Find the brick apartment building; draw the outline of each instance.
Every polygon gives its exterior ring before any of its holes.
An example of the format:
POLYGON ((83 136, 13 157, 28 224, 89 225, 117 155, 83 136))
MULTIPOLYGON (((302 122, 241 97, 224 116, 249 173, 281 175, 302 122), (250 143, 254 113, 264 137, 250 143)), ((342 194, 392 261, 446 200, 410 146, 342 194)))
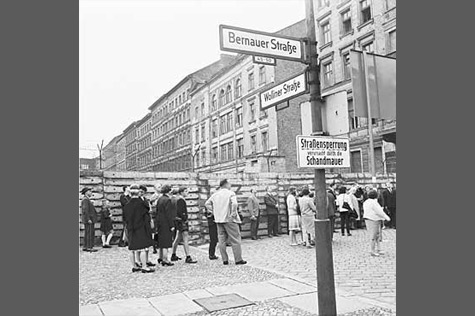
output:
MULTIPOLYGON (((265 111, 260 110, 259 92, 273 85, 305 71, 306 64, 278 59, 275 66, 254 64, 250 55, 222 55, 220 60, 186 77, 149 107, 150 113, 140 121, 132 123, 122 134, 125 141, 126 170, 224 172, 303 172, 308 170, 297 169, 295 137, 303 132, 307 119, 302 110, 309 101, 309 95, 303 95, 280 104, 265 111)), ((323 102, 329 106, 341 101, 335 95, 344 95, 342 107, 347 113, 349 129, 341 134, 350 138, 351 158, 351 168, 337 171, 359 173, 369 171, 368 119, 354 116, 349 60, 349 49, 363 50, 396 58, 396 0, 315 0, 314 4, 323 102)), ((378 173, 391 173, 396 171, 396 121, 372 120, 373 127, 376 167, 378 173)), ((306 26, 304 19, 275 33, 300 38, 306 37, 306 26)), ((116 166, 120 163, 116 157, 116 166)))

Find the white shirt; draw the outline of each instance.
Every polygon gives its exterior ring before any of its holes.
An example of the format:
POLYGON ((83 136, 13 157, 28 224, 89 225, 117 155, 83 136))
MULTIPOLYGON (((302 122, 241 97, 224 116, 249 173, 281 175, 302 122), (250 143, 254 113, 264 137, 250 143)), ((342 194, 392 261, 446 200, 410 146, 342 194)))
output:
POLYGON ((236 194, 232 191, 225 188, 222 188, 215 193, 206 201, 205 206, 208 210, 213 212, 214 217, 216 223, 224 223, 228 222, 241 223, 241 221, 237 212, 237 206, 238 206, 236 194))
POLYGON ((337 200, 336 198, 336 203, 339 208, 339 212, 348 212, 348 209, 346 209, 342 207, 344 202, 347 202, 352 209, 356 209, 356 207, 353 202, 353 199, 348 195, 350 194, 344 193, 346 194, 342 194, 338 195, 337 200))
POLYGON ((383 209, 379 203, 378 204, 377 199, 368 199, 363 203, 364 217, 366 219, 367 219, 375 221, 381 220, 385 220, 389 221, 390 217, 386 214, 384 213, 383 209))

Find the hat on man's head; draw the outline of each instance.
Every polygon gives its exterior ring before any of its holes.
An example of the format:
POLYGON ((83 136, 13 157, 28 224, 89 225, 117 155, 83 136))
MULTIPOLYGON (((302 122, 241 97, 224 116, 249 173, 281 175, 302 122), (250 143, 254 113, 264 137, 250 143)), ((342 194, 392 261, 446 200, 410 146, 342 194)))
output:
POLYGON ((89 187, 85 187, 79 192, 82 194, 84 194, 88 191, 93 190, 89 187))
POLYGON ((228 184, 228 180, 226 179, 224 179, 220 181, 220 187, 222 187, 227 184, 228 184))
POLYGON ((132 184, 129 189, 132 190, 139 190, 140 188, 138 184, 132 184))
POLYGON ((143 185, 141 185, 140 184, 139 189, 145 191, 143 192, 147 192, 147 187, 143 185))
POLYGON ((166 194, 170 192, 171 191, 171 187, 168 185, 166 184, 161 187, 161 192, 162 194, 166 194))

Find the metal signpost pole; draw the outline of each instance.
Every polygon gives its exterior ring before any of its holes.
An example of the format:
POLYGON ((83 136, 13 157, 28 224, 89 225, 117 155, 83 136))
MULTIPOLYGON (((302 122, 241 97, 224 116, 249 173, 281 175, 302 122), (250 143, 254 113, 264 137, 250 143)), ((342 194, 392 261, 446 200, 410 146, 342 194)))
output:
MULTIPOLYGON (((314 181, 317 213, 317 218, 315 221, 315 241, 316 247, 317 279, 318 307, 318 314, 328 316, 337 316, 336 305, 333 262, 331 230, 330 220, 328 218, 326 193, 325 169, 316 169, 314 181)), ((316 36, 313 0, 306 0, 306 16, 307 36, 308 40, 307 45, 307 56, 310 60, 309 72, 309 81, 310 97, 312 116, 312 129, 314 135, 323 135, 322 110, 321 112, 322 103, 319 78, 318 59, 316 48, 316 36)))
POLYGON ((371 101, 371 96, 369 91, 368 68, 369 70, 368 63, 368 59, 367 52, 363 50, 363 61, 365 73, 365 86, 367 102, 368 120, 368 128, 369 146, 370 170, 372 177, 372 182, 375 184, 376 180, 375 161, 374 150, 373 131, 372 126, 371 101))

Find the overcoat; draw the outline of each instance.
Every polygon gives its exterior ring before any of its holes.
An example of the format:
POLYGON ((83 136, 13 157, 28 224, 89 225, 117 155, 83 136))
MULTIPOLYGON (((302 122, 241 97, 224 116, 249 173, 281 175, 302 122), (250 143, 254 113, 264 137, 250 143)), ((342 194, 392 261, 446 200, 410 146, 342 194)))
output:
POLYGON ((171 248, 173 241, 173 233, 171 230, 172 227, 175 227, 176 207, 172 202, 170 198, 167 194, 163 194, 157 201, 157 207, 156 224, 158 235, 158 247, 163 249, 164 248, 171 248))
POLYGON ((153 241, 151 236, 150 219, 149 210, 147 206, 143 200, 139 198, 132 198, 124 207, 124 217, 127 227, 129 247, 129 250, 138 250, 147 248, 152 246, 154 242, 153 241))

